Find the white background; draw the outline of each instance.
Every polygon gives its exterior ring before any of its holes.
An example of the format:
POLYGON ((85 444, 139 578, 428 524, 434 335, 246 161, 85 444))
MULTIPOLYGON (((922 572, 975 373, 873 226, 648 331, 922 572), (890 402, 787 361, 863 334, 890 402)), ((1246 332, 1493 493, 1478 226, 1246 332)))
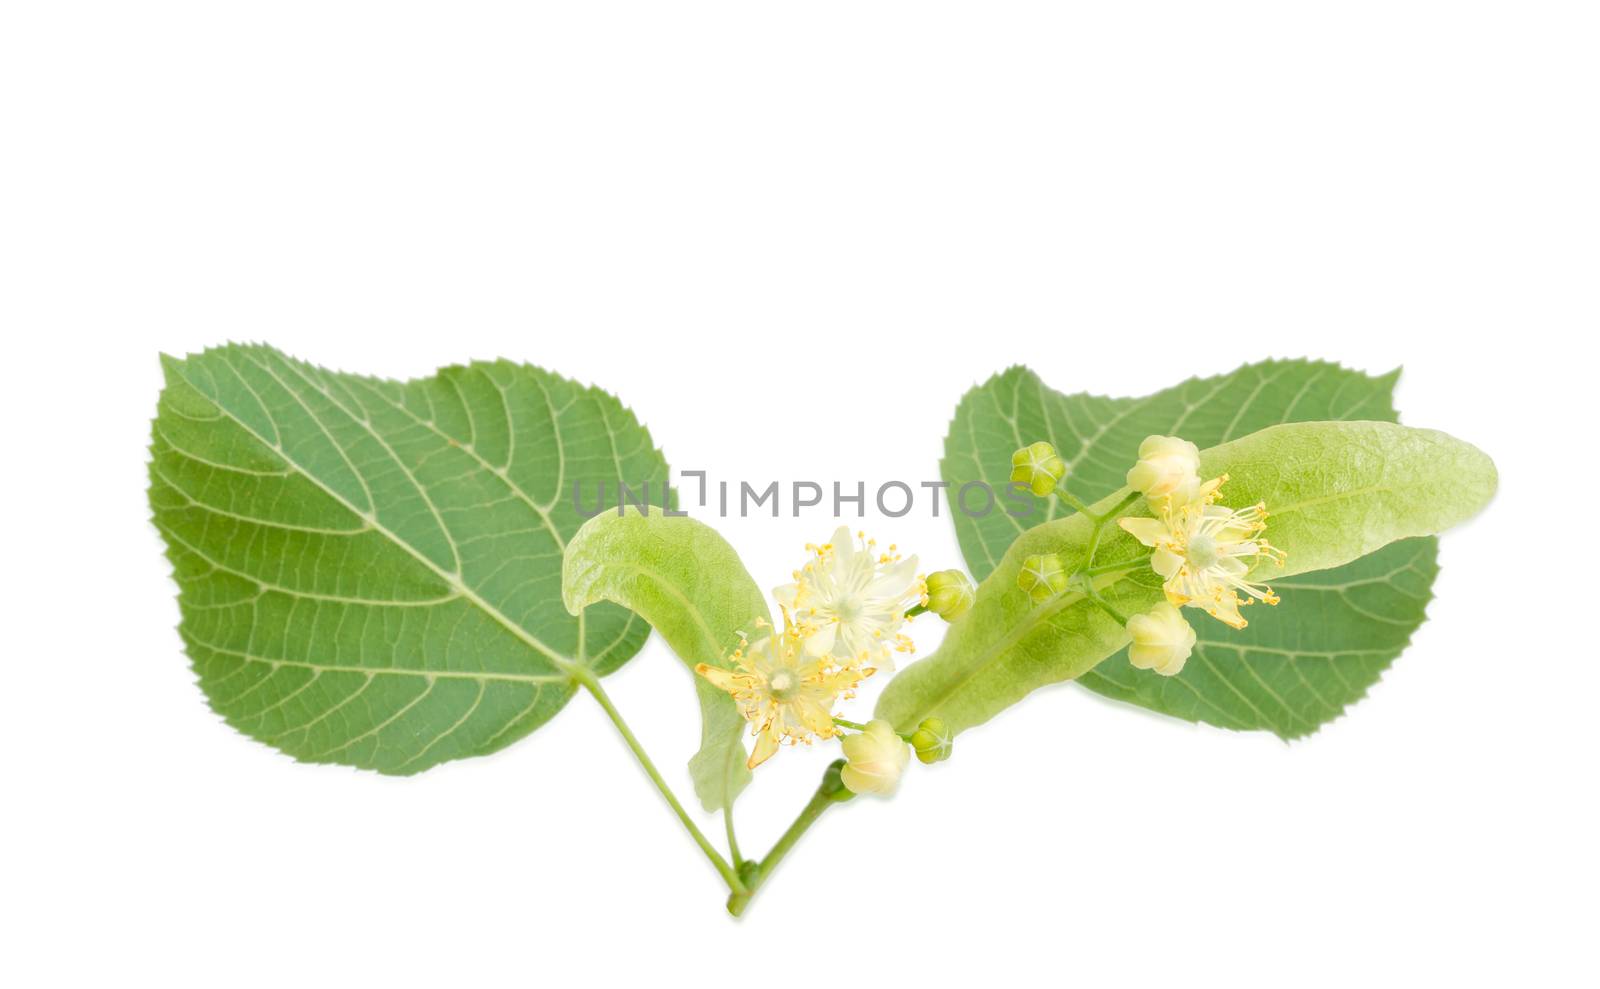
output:
MULTIPOLYGON (((1594 984, 1595 857, 1594 334, 1599 327, 1595 11, 1582 3, 1100 4, 344 4, 5 3, 0 23, 0 328, 4 329, 3 622, 0 980, 9 985, 571 985, 585 971, 690 984, 959 985, 995 973, 1029 984, 1594 984), (1058 686, 961 737, 952 762, 912 773, 893 802, 855 801, 814 829, 738 924, 722 913, 722 888, 586 697, 510 751, 403 779, 301 764, 235 734, 207 709, 181 654, 173 587, 144 503, 144 446, 160 383, 156 355, 253 338, 328 366, 406 377, 476 356, 524 359, 612 389, 641 414, 675 466, 736 478, 934 478, 946 420, 965 387, 1016 361, 1061 389, 1136 395, 1265 356, 1320 356, 1375 372, 1406 365, 1398 397, 1406 422, 1448 429, 1497 457, 1503 487, 1486 515, 1446 537, 1430 622, 1365 703, 1298 744, 1181 724, 1058 686)), ((613 679, 614 696, 677 786, 699 733, 684 671, 659 641, 613 679)), ((775 839, 833 752, 782 752, 739 805, 747 852, 775 839)), ((830 518, 722 523, 759 580, 779 583, 830 518)), ((959 563, 949 520, 922 515, 865 524, 938 568, 959 563)), ((938 622, 917 623, 923 652, 937 643, 938 622)))

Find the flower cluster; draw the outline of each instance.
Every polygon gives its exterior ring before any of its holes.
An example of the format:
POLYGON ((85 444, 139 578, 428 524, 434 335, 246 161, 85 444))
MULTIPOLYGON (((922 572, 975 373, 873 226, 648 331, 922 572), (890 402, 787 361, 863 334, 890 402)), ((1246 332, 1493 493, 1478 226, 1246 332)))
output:
MULTIPOLYGON (((1124 517, 1116 520, 1122 528, 1152 550, 1150 566, 1162 578, 1166 601, 1145 613, 1126 620, 1096 594, 1092 583, 1080 583, 1089 599, 1124 621, 1132 643, 1129 657, 1134 666, 1170 676, 1181 671, 1198 638, 1178 609, 1183 606, 1199 608, 1237 630, 1247 625, 1239 609, 1258 600, 1273 605, 1279 600, 1269 587, 1248 578, 1255 565, 1263 560, 1282 565, 1285 555, 1262 538, 1269 517, 1263 502, 1239 510, 1216 505, 1227 474, 1205 481, 1200 475, 1200 452, 1195 444, 1178 437, 1151 435, 1139 445, 1137 462, 1125 477, 1133 493, 1104 515, 1068 495, 1061 495, 1087 517, 1094 527, 1087 560, 1078 571, 1069 572, 1058 553, 1036 554, 1023 559, 1016 584, 1040 606, 1066 591, 1086 570, 1091 573, 1102 527, 1142 494, 1155 517, 1124 517)), ((1044 469, 1061 463, 1047 443, 1022 448, 1012 457, 1020 480, 1039 480, 1039 487, 1053 490, 1060 473, 1044 469)))
POLYGON ((1124 517, 1118 525, 1152 550, 1150 565, 1163 579, 1166 602, 1128 621, 1132 665, 1169 676, 1180 672, 1197 638, 1177 608, 1181 606, 1197 607, 1237 630, 1247 625, 1239 609, 1257 600, 1274 605, 1280 600, 1269 587, 1248 578, 1258 560, 1283 564, 1285 555, 1261 537, 1267 526, 1268 513, 1263 502, 1238 510, 1216 505, 1227 474, 1203 482, 1199 472, 1199 451, 1193 443, 1174 437, 1150 436, 1139 446, 1139 462, 1128 472, 1128 485, 1144 494, 1156 518, 1124 517))
MULTIPOLYGON (((750 641, 746 636, 729 659, 732 668, 701 662, 695 672, 731 695, 758 739, 747 763, 752 768, 770 758, 781 744, 808 743, 840 734, 833 712, 838 700, 851 698, 860 682, 879 671, 893 670, 893 654, 913 652, 913 642, 901 630, 914 611, 929 608, 928 582, 917 574, 917 557, 902 558, 893 547, 879 553, 874 542, 841 526, 827 544, 807 546, 807 562, 793 573, 793 582, 773 590, 784 619, 781 631, 758 623, 768 633, 750 641)), ((889 792, 910 754, 891 751, 907 745, 887 725, 875 721, 872 735, 851 736, 845 750, 856 770, 845 777, 852 792, 889 792)))
POLYGON ((1285 556, 1260 536, 1267 527, 1268 512, 1263 502, 1238 510, 1216 505, 1227 474, 1207 481, 1200 480, 1198 451, 1192 443, 1171 437, 1151 436, 1140 447, 1141 460, 1129 473, 1129 485, 1144 492, 1157 518, 1120 518, 1119 525, 1153 551, 1150 566, 1163 578, 1166 597, 1172 605, 1198 607, 1237 630, 1247 626, 1239 607, 1257 600, 1276 605, 1279 600, 1269 587, 1247 579, 1255 563, 1262 559, 1281 564, 1285 556))

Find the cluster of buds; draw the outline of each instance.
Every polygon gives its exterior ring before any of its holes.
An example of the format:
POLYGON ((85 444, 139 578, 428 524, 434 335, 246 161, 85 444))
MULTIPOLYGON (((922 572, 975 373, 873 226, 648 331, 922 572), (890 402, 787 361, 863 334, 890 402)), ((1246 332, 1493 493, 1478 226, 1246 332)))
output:
MULTIPOLYGON (((924 764, 932 764, 949 758, 953 749, 953 734, 942 719, 931 717, 923 720, 914 731, 904 736, 897 734, 887 720, 875 720, 865 725, 859 733, 845 736, 841 743, 846 758, 838 771, 838 786, 848 794, 892 795, 912 753, 924 764)), ((847 800, 849 796, 833 796, 835 800, 847 800)))

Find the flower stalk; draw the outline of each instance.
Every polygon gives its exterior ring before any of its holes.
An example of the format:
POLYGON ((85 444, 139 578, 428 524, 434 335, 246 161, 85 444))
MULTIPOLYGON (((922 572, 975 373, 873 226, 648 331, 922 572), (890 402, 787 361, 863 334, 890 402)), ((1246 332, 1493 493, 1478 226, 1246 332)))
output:
POLYGON ((759 863, 746 863, 745 881, 731 893, 727 901, 727 910, 734 917, 740 917, 754 895, 790 850, 831 805, 850 799, 852 795, 843 785, 840 775, 845 761, 839 760, 829 766, 818 788, 788 828, 759 863))
MULTIPOLYGON (((736 870, 711 843, 692 819, 633 733, 593 672, 584 667, 574 667, 572 677, 590 693, 605 712, 650 780, 656 787, 691 837, 731 889, 737 892, 743 890, 744 886, 736 870)), ((727 819, 729 839, 733 842, 731 811, 727 819)), ((737 862, 738 854, 736 849, 733 853, 737 862)))

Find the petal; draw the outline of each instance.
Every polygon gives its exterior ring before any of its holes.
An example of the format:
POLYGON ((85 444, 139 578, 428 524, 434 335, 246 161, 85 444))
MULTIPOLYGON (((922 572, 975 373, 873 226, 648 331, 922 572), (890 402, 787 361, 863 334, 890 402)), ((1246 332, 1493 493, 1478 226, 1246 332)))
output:
POLYGON ((770 728, 760 734, 747 763, 747 768, 754 769, 773 755, 778 750, 778 734, 770 728))
POLYGON ((796 608, 800 589, 798 583, 790 583, 773 589, 772 594, 779 605, 792 611, 796 608))
POLYGON ((1125 480, 1128 486, 1136 491, 1145 492, 1154 487, 1159 478, 1159 472, 1149 462, 1141 460, 1125 474, 1125 480))
POLYGON ((842 752, 846 759, 854 762, 866 758, 871 746, 871 741, 866 735, 857 733, 843 735, 840 740, 842 752))
POLYGON ((873 781, 858 770, 854 765, 848 764, 841 771, 841 780, 850 793, 861 794, 872 792, 873 781))
POLYGON ((1215 618, 1236 629, 1244 629, 1248 622, 1241 616, 1236 596, 1230 593, 1225 593, 1215 600, 1207 603, 1205 610, 1215 618))
POLYGON ((1168 657, 1168 651, 1160 646, 1135 644, 1129 646, 1128 655, 1130 664, 1137 669, 1153 669, 1168 657))
POLYGON ((1151 561, 1152 569, 1165 579, 1170 580, 1179 573, 1185 562, 1184 557, 1164 548, 1159 548, 1152 554, 1151 561))
POLYGON ((814 657, 824 656, 832 653, 838 634, 839 625, 835 622, 829 622, 819 627, 804 640, 804 650, 806 655, 814 657))
POLYGON ((704 678, 714 686, 730 693, 737 693, 748 686, 748 676, 735 673, 731 671, 704 663, 700 663, 695 668, 695 672, 704 678))
POLYGON ((854 557, 856 549, 850 530, 847 526, 840 526, 833 534, 831 542, 836 558, 841 565, 845 565, 854 557))
POLYGON ((894 598, 902 595, 915 583, 918 560, 917 556, 913 556, 884 567, 865 589, 865 596, 873 598, 894 598))
POLYGON ((1145 546, 1154 547, 1169 538, 1170 532, 1165 523, 1158 519, 1146 518, 1124 517, 1117 523, 1145 546))

